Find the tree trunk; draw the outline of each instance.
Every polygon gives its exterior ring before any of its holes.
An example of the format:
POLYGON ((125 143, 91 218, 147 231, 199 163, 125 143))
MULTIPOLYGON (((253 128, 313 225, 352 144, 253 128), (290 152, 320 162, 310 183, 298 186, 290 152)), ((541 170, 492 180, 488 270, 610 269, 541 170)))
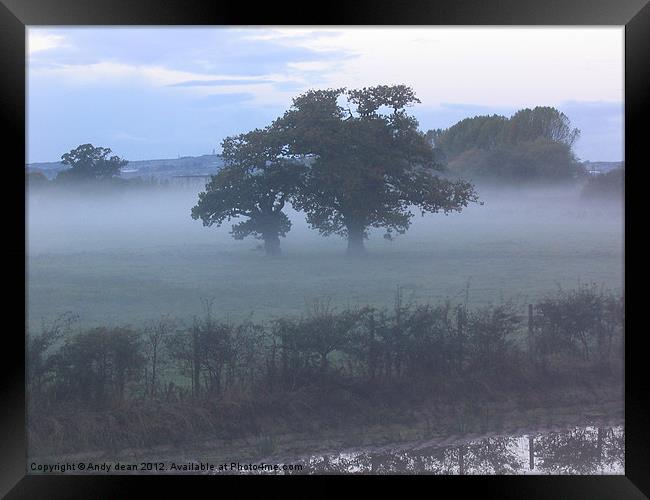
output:
POLYGON ((265 252, 267 256, 276 256, 281 254, 280 244, 280 240, 277 234, 271 235, 264 235, 264 246, 265 252))
POLYGON ((352 256, 356 256, 365 254, 364 237, 364 232, 363 228, 357 227, 352 227, 348 226, 347 230, 348 234, 348 241, 347 254, 352 256))

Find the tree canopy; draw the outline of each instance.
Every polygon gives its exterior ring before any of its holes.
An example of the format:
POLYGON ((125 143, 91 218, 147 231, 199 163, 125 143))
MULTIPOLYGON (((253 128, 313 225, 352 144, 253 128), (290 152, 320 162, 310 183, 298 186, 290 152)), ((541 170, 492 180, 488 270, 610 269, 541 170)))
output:
POLYGON ((577 128, 572 128, 569 118, 563 113, 552 107, 536 107, 532 109, 522 109, 509 118, 500 115, 480 116, 464 119, 447 129, 432 130, 426 133, 441 157, 446 161, 451 171, 473 178, 488 178, 517 182, 566 180, 572 178, 580 170, 572 148, 581 133, 577 128))
POLYGON ((478 116, 464 119, 447 129, 429 130, 426 135, 434 144, 436 148, 447 158, 452 158, 471 150, 492 150, 504 144, 505 130, 509 120, 505 117, 498 115, 491 115, 487 116, 478 116))
POLYGON ((192 208, 192 217, 203 221, 204 226, 219 225, 234 218, 247 217, 244 221, 238 223, 233 226, 231 232, 234 238, 239 239, 249 236, 264 240, 265 251, 269 256, 280 253, 280 237, 284 237, 291 227, 291 222, 282 210, 289 199, 296 193, 306 167, 303 163, 285 155, 283 139, 277 128, 270 126, 263 129, 257 129, 247 133, 227 138, 222 143, 224 166, 211 180, 206 186, 205 191, 200 193, 197 205, 192 208))
POLYGON ((511 144, 533 141, 541 138, 571 147, 579 137, 581 131, 576 128, 572 128, 569 118, 563 113, 552 107, 542 107, 538 106, 533 109, 526 108, 519 111, 511 117, 506 128, 506 135, 505 140, 511 144))
POLYGON ((295 98, 290 109, 273 124, 287 137, 287 150, 291 155, 310 158, 310 166, 293 202, 295 207, 306 212, 308 223, 324 235, 336 234, 347 237, 349 253, 363 252, 363 243, 369 228, 384 228, 388 239, 407 230, 415 208, 423 213, 459 211, 469 203, 478 200, 472 185, 462 180, 451 181, 435 175, 445 168, 437 161, 435 151, 423 132, 418 131, 418 120, 406 113, 406 108, 420 102, 411 88, 404 85, 389 86, 381 85, 357 90, 335 89, 309 91, 295 98))
POLYGON ((129 162, 115 155, 109 156, 112 152, 110 148, 95 147, 91 144, 83 144, 61 156, 61 161, 64 165, 68 165, 70 168, 60 172, 57 176, 57 180, 88 180, 107 179, 119 176, 121 168, 129 162))

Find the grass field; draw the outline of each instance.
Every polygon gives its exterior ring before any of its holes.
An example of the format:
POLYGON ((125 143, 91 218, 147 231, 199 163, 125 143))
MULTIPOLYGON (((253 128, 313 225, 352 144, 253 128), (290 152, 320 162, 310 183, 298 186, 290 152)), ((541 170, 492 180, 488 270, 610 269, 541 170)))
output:
POLYGON ((207 229, 188 215, 196 196, 192 191, 132 193, 109 198, 28 194, 27 219, 27 267, 28 318, 30 330, 66 311, 78 313, 83 326, 132 324, 138 325, 167 313, 189 323, 193 315, 203 315, 202 299, 214 298, 213 314, 237 320, 252 314, 256 320, 301 313, 316 299, 328 299, 337 307, 371 304, 391 306, 397 286, 403 287, 404 298, 425 303, 448 299, 476 306, 512 299, 525 303, 561 288, 574 288, 583 283, 595 283, 620 292, 623 287, 623 216, 621 203, 585 204, 579 201, 576 189, 523 191, 479 191, 485 204, 473 206, 460 214, 415 216, 411 230, 393 242, 385 241, 378 230, 370 234, 366 259, 345 258, 345 241, 337 237, 324 238, 308 228, 298 213, 291 214, 295 226, 282 242, 284 254, 272 260, 255 250, 256 240, 234 241, 228 234, 229 227, 207 229))

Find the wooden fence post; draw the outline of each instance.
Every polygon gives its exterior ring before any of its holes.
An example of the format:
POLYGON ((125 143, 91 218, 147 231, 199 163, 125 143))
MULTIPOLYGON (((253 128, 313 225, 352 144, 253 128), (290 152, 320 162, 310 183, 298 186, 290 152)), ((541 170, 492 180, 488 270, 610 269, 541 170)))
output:
POLYGON ((529 356, 531 360, 533 357, 534 344, 533 331, 534 327, 533 314, 533 304, 529 304, 528 307, 528 346, 529 356))
POLYGON ((199 328, 196 319, 193 328, 193 384, 194 396, 198 397, 200 393, 200 375, 199 332, 199 328))
POLYGON ((463 446, 459 446, 458 450, 459 458, 459 475, 465 475, 465 460, 464 462, 465 447, 463 446))
POLYGON ((458 352, 458 360, 457 358, 458 368, 459 372, 462 371, 463 363, 463 351, 464 347, 463 342, 463 329, 465 318, 464 309, 458 308, 457 313, 458 352))
POLYGON ((598 462, 601 467, 602 465, 602 455, 603 445, 604 435, 604 431, 602 427, 598 427, 597 430, 597 444, 598 462))

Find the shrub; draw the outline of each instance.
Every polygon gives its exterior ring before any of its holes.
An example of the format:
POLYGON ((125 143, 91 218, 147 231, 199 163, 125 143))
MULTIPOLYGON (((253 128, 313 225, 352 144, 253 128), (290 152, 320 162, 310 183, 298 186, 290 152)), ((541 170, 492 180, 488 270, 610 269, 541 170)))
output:
POLYGON ((507 366, 508 358, 513 349, 512 338, 521 322, 512 305, 507 304, 494 307, 481 309, 468 315, 467 332, 470 354, 470 363, 479 373, 496 374, 507 366))
POLYGON ((141 339, 138 333, 127 328, 108 328, 100 327, 79 334, 70 338, 52 360, 56 379, 55 393, 58 400, 65 401, 77 401, 95 406, 104 406, 114 401, 121 402, 125 399, 125 389, 128 382, 141 380, 144 363, 141 339))
POLYGON ((547 297, 536 305, 535 328, 535 351, 544 363, 550 357, 555 355, 570 356, 578 354, 585 361, 589 361, 594 350, 598 353, 598 361, 605 364, 609 362, 614 342, 617 338, 622 339, 623 327, 623 299, 599 289, 594 285, 567 292, 560 290, 554 297, 547 297))

